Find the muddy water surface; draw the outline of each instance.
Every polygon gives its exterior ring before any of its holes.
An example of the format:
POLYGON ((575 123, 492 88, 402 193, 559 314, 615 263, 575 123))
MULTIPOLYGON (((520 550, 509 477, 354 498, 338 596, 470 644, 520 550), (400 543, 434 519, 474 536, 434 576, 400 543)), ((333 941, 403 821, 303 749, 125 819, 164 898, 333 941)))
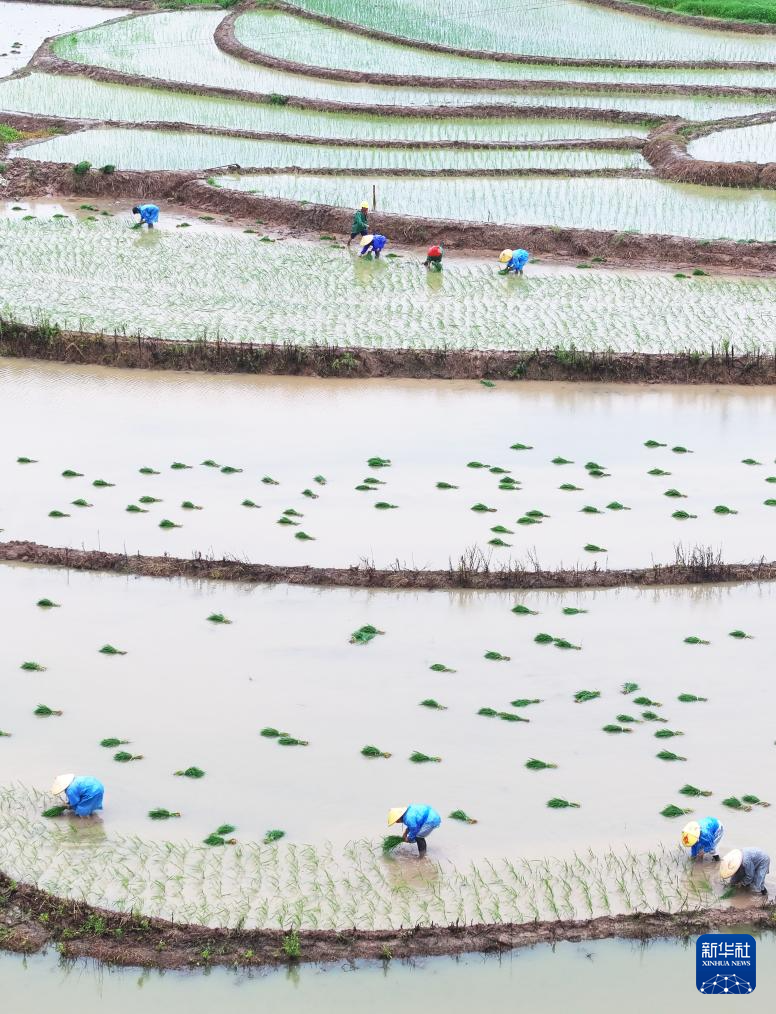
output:
POLYGON ((83 29, 122 15, 127 12, 117 7, 106 11, 95 8, 57 4, 50 6, 38 3, 0 2, 0 76, 4 76, 25 65, 45 38, 67 31, 83 29))

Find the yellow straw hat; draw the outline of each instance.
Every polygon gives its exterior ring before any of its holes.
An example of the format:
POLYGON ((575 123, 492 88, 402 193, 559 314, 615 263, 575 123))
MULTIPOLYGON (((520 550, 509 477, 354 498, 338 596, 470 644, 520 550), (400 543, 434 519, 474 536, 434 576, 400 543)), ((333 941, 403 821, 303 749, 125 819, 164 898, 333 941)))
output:
POLYGON ((511 259, 513 255, 513 251, 508 249, 504 249, 499 256, 499 262, 504 263, 508 263, 511 259))
POLYGON ((407 806, 399 807, 391 808, 388 812, 388 826, 391 826, 399 822, 401 818, 407 810, 407 806))
POLYGON ((51 787, 51 795, 59 795, 65 791, 75 778, 75 773, 64 773, 66 774, 61 774, 56 777, 51 787))
POLYGON ((364 201, 365 202, 362 202, 360 206, 362 210, 363 209, 368 210, 369 206, 368 202, 364 201))
POLYGON ((374 237, 373 235, 369 234, 361 237, 360 245, 362 248, 368 245, 373 241, 374 237))
POLYGON ((699 823, 696 821, 691 821, 682 829, 681 836, 681 844, 686 847, 692 847, 699 841, 701 830, 699 823))
POLYGON ((743 857, 742 850, 738 849, 734 849, 725 855, 720 862, 720 875, 723 879, 727 879, 733 876, 741 866, 743 857))

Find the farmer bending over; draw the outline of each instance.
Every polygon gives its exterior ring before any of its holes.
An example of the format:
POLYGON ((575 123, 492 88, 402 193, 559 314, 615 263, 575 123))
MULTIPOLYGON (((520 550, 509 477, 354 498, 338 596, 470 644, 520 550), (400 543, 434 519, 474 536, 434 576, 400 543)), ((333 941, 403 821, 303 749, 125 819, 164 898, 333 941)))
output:
POLYGON ((56 796, 64 796, 67 806, 77 816, 89 816, 97 810, 103 809, 104 785, 94 777, 88 776, 75 776, 72 772, 57 776, 51 788, 51 793, 56 796))
POLYGON ((501 274, 507 275, 513 270, 516 275, 523 276, 523 270, 529 259, 529 253, 523 249, 519 249, 514 251, 508 250, 503 250, 499 257, 499 261, 505 265, 505 268, 500 271, 501 274))
POLYGON ((132 207, 132 213, 140 216, 140 228, 145 223, 149 229, 153 229, 154 225, 159 220, 159 208, 153 204, 145 204, 132 207))
POLYGON ((748 847, 743 849, 735 849, 725 855, 721 861, 720 868, 720 874, 722 878, 729 881, 731 886, 738 887, 749 887, 753 893, 767 895, 767 890, 765 886, 765 878, 770 869, 770 858, 768 854, 757 848, 748 847))
POLYGON ((431 832, 441 824, 441 817, 433 808, 425 804, 410 804, 409 806, 390 809, 388 815, 388 827, 397 824, 403 824, 405 828, 402 838, 403 841, 417 844, 419 856, 424 856, 427 848, 426 839, 431 832))
POLYGON ((699 821, 691 821, 683 829, 681 833, 681 844, 685 847, 690 849, 690 859, 702 858, 709 853, 714 861, 719 862, 720 858, 716 848, 724 833, 724 827, 718 819, 713 817, 706 817, 699 821))
POLYGON ((424 262, 424 266, 428 269, 438 271, 442 271, 443 248, 438 245, 433 245, 428 250, 426 259, 424 262))
POLYGON ((377 234, 378 235, 365 235, 361 240, 361 249, 360 256, 363 257, 373 252, 375 259, 379 259, 381 252, 388 241, 385 236, 377 234))
POLYGON ((364 237, 368 232, 368 202, 363 202, 360 207, 355 213, 351 229, 351 234, 347 246, 349 247, 355 237, 364 237))

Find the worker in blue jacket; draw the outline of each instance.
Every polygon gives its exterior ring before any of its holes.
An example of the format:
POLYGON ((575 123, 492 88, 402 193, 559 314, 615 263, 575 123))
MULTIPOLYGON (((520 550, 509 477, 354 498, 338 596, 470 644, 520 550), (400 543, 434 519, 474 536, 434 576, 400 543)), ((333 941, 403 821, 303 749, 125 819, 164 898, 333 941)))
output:
POLYGON ((77 816, 91 816, 95 811, 103 809, 104 785, 96 778, 89 776, 77 776, 71 772, 57 776, 51 788, 52 794, 56 796, 64 796, 68 807, 77 816))
POLYGON ((132 213, 140 216, 140 224, 141 229, 143 224, 147 225, 149 229, 153 229, 154 225, 159 220, 159 208, 153 204, 144 204, 132 207, 132 213))
POLYGON ((706 817, 698 821, 691 821, 683 829, 681 835, 681 842, 683 846, 690 849, 690 859, 702 858, 708 854, 715 861, 720 861, 717 847, 724 833, 724 826, 716 817, 706 817))
POLYGON ((375 259, 379 259, 382 251, 388 241, 384 235, 376 234, 374 235, 366 235, 361 240, 361 247, 360 256, 365 256, 369 254, 374 254, 375 259))
POLYGON ((388 817, 388 827, 397 824, 403 824, 405 829, 402 837, 404 841, 417 844, 419 856, 424 856, 427 848, 426 839, 431 832, 441 825, 441 818, 438 812, 426 804, 412 804, 408 806, 389 809, 388 817))
POLYGON ((499 273, 507 275, 512 271, 517 275, 522 276, 524 268, 528 261, 530 256, 528 252, 522 249, 512 251, 507 249, 502 252, 499 257, 499 261, 506 266, 499 273))

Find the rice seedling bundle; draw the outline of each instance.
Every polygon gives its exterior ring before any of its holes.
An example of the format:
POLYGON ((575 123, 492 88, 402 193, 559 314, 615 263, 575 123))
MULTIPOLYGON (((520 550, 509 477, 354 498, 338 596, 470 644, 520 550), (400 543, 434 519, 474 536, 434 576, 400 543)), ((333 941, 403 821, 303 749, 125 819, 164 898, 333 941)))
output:
POLYGON ((41 672, 46 671, 46 667, 41 665, 34 661, 26 661, 21 664, 20 669, 26 671, 41 672))
POLYGON ((468 462, 466 467, 474 469, 489 468, 490 466, 475 460, 468 462))
POLYGON ((280 731, 273 727, 266 727, 260 730, 260 736, 267 738, 277 738, 282 736, 286 736, 289 734, 280 731))
POLYGON ((125 745, 129 743, 129 741, 113 737, 108 737, 101 740, 99 745, 104 748, 114 748, 121 745, 125 745))
POLYGON ((730 632, 728 636, 732 637, 739 640, 746 639, 752 639, 752 635, 748 634, 741 630, 736 629, 730 632))
POLYGON ((282 512, 284 516, 295 517, 304 517, 303 513, 299 512, 292 508, 288 508, 282 512))
POLYGON ((181 504, 181 509, 194 510, 202 510, 203 508, 202 506, 196 505, 190 500, 184 500, 181 504))
POLYGON ((377 636, 386 633, 378 629, 371 624, 367 624, 359 628, 351 634, 349 641, 352 644, 367 644, 377 636))
POLYGON ((38 600, 36 604, 38 607, 45 608, 56 608, 60 607, 59 604, 47 598, 43 598, 38 600))
POLYGON ((225 846, 227 844, 227 840, 222 836, 215 833, 211 833, 203 840, 203 844, 213 847, 225 846))
POLYGON ((586 552, 595 553, 607 552, 606 549, 595 544, 589 543, 583 547, 586 552))
POLYGON ((61 816, 68 808, 68 806, 60 804, 61 805, 55 805, 43 811, 41 815, 45 818, 55 818, 61 816))
POLYGON ((512 723, 519 722, 528 723, 530 720, 519 715, 508 712, 500 711, 497 716, 503 721, 512 722, 512 723))
POLYGON ((485 652, 484 657, 485 659, 495 661, 510 661, 512 657, 501 654, 497 651, 489 650, 485 652))
POLYGON ((447 708, 434 699, 430 698, 426 698, 420 702, 420 706, 435 710, 446 710, 447 708))
POLYGON ((147 510, 138 506, 134 504, 130 504, 125 508, 126 512, 135 513, 147 513, 147 510))
POLYGON ((680 454, 693 453, 692 451, 685 447, 681 445, 677 445, 672 448, 672 452, 680 454))
POLYGON ((540 644, 548 644, 553 643, 555 639, 552 635, 545 633, 539 632, 534 638, 534 642, 540 644))
POLYGON ((119 751, 113 756, 114 761, 121 763, 126 763, 131 761, 135 761, 143 759, 142 755, 134 755, 126 751, 119 751))
POLYGON ((262 844, 267 845, 274 843, 285 837, 285 831, 277 829, 271 829, 266 832, 262 840, 262 844))
POLYGON ((635 692, 639 690, 640 688, 638 684, 633 682, 625 682, 622 686, 621 690, 621 694, 628 695, 635 692))
POLYGON ((107 481, 103 479, 97 479, 93 481, 92 486, 98 488, 110 488, 116 485, 107 481))
POLYGON ((183 526, 175 523, 168 519, 162 519, 159 523, 159 527, 163 529, 171 529, 180 528, 183 526))
POLYGON ((472 825, 478 823, 477 819, 470 817, 465 811, 458 809, 453 811, 449 814, 449 818, 454 820, 472 825))
POLYGON ((617 721, 621 723, 638 723, 640 720, 628 714, 623 713, 616 716, 617 721))
POLYGON ((771 804, 762 800, 757 796, 752 794, 744 794, 741 798, 744 803, 752 805, 758 805, 764 807, 769 807, 771 804))
POLYGON ((601 730, 607 733, 632 733, 631 729, 620 725, 614 724, 608 724, 601 728, 603 729, 601 730))
POLYGON ((374 508, 381 510, 397 509, 397 505, 387 502, 383 501, 379 501, 374 504, 374 508))
POLYGON ((684 735, 684 733, 680 731, 667 729, 659 729, 653 734, 657 738, 666 739, 684 735))
POLYGON ((487 388, 493 388, 497 385, 495 383, 489 380, 485 379, 481 379, 479 383, 487 388))
POLYGON ((403 842, 402 836, 396 835, 389 835, 384 838, 382 844, 382 851, 384 855, 389 854, 403 842))
POLYGON ((739 512, 725 505, 718 505, 713 508, 715 514, 722 515, 733 515, 739 512))
POLYGON ((691 514, 683 510, 677 510, 671 514, 673 519, 678 520, 684 520, 697 519, 697 515, 691 514))
POLYGON ((483 707, 478 710, 477 715, 485 717, 496 717, 498 714, 497 710, 489 707, 483 707))
POLYGON ((324 476, 319 474, 319 475, 314 476, 313 481, 320 485, 327 485, 327 480, 324 476))
POLYGON ((441 663, 435 663, 429 666, 430 671, 445 673, 454 673, 457 671, 441 663))
POLYGON ((64 713, 60 710, 52 709, 48 706, 44 704, 38 704, 33 711, 33 714, 40 717, 45 717, 60 716, 64 713))
POLYGON ((272 477, 268 476, 262 477, 261 482, 266 485, 279 485, 279 482, 272 477))
POLYGON ((484 504, 480 503, 475 503, 470 509, 475 512, 483 513, 488 512, 496 512, 496 508, 491 508, 484 504))
POLYGON ((776 499, 771 498, 764 500, 764 505, 767 506, 776 506, 776 499))
POLYGON ((84 507, 89 507, 94 506, 83 498, 79 498, 71 502, 73 506, 84 507))
POLYGON ((10 732, 0 729, 0 738, 10 738, 12 734, 10 732))
POLYGON ((116 648, 110 644, 105 644, 99 649, 99 653, 112 656, 126 655, 127 652, 116 648))
POLYGON ((662 707, 662 703, 654 701, 649 698, 645 696, 640 696, 634 699, 634 703, 642 707, 662 707))
POLYGON ((583 614, 589 611, 586 609, 575 607, 564 607, 562 610, 563 614, 567 616, 573 616, 583 614))
POLYGON ((372 486, 362 483, 353 488, 357 491, 365 491, 374 492, 374 488, 372 486))
POLYGON ((149 495, 145 495, 138 498, 138 502, 144 504, 150 504, 162 502, 162 500, 149 495))
POLYGON ((315 499, 319 498, 319 495, 315 493, 309 488, 306 488, 301 491, 301 495, 311 499, 315 499))
POLYGON ((562 798, 554 797, 546 803, 548 808, 556 809, 575 808, 580 808, 580 804, 575 802, 571 802, 562 798))
POLYGON ((659 759, 666 761, 686 761, 687 758, 678 755, 670 751, 662 750, 655 756, 659 759))
POLYGON ((649 439, 644 442, 644 446, 648 448, 654 449, 655 448, 668 446, 664 443, 662 443, 653 439, 649 439))
POLYGON ((546 762, 536 758, 530 758, 525 764, 526 769, 537 771, 551 769, 557 769, 557 765, 552 763, 546 762))
POLYGON ((670 472, 657 467, 648 471, 647 475, 658 477, 662 477, 667 476, 671 474, 670 472))
POLYGON ((517 699, 510 702, 510 705, 515 708, 522 708, 541 703, 541 699, 517 699))
POLYGON ((737 797, 728 797, 722 800, 722 805, 732 809, 748 812, 751 811, 751 806, 746 804, 740 799, 737 797))
POLYGON ((229 465, 224 465, 220 470, 222 474, 230 475, 242 473, 244 469, 229 465))
POLYGON ((588 469, 588 475, 592 477, 598 478, 603 477, 610 477, 610 473, 608 473, 601 469, 588 469))
POLYGON ((650 710, 642 711, 642 718, 647 721, 651 721, 663 723, 667 723, 667 719, 650 710))
POLYGON ((685 703, 702 702, 707 702, 708 699, 704 697, 700 697, 690 693, 684 692, 678 695, 678 701, 685 703))
POLYGON ((686 494, 681 493, 681 492, 674 488, 670 488, 664 492, 664 496, 672 498, 686 498, 686 494))
POLYGON ((745 458, 747 459, 742 459, 742 463, 752 466, 756 465, 760 465, 763 463, 752 458, 745 458))
POLYGON ((145 475, 158 475, 161 473, 149 466, 144 466, 139 469, 139 473, 145 475))
POLYGON ((51 518, 63 518, 70 517, 70 515, 61 511, 57 509, 52 509, 54 510, 49 511, 48 516, 51 518))
POLYGON ((553 458, 551 463, 555 465, 566 465, 571 464, 574 462, 561 456, 557 456, 553 458))
POLYGON ((530 517, 536 519, 545 519, 550 516, 537 509, 533 509, 525 512, 525 517, 530 517))
POLYGON ((459 487, 444 481, 438 481, 435 488, 443 490, 458 489, 459 487))
POLYGON ((17 463, 22 464, 26 464, 37 463, 37 459, 32 459, 26 456, 21 456, 17 458, 17 463))
POLYGON ((233 622, 225 617, 224 613, 211 613, 207 618, 208 621, 217 624, 230 624, 233 622))
POLYGON ((502 539, 496 536, 495 538, 488 540, 487 544, 499 548, 510 548, 511 544, 507 543, 502 539))
POLYGON ((169 467, 174 470, 179 470, 190 469, 192 466, 179 461, 174 461, 169 467))
POLYGON ((71 469, 66 469, 61 473, 62 477, 68 478, 79 477, 83 477, 83 474, 71 469))
POLYGON ((669 818, 674 818, 688 814, 692 812, 692 810, 687 808, 680 808, 673 804, 667 804, 661 812, 661 816, 669 818))
POLYGON ((538 612, 529 608, 523 604, 516 604, 511 610, 514 614, 519 615, 538 615, 538 612))
POLYGON ((496 525, 491 528, 491 531, 497 534, 514 534, 514 532, 502 525, 496 525))
POLYGON ((293 521, 290 517, 282 516, 275 522, 280 525, 298 527, 300 523, 293 521))
POLYGON ((571 483, 565 483, 558 487, 561 491, 581 491, 581 488, 571 483))
POLYGON ((697 787, 690 784, 685 784, 679 791, 680 794, 691 797, 708 797, 713 794, 710 790, 702 790, 697 787))
POLYGON ((533 446, 517 442, 517 443, 511 445, 510 449, 517 450, 519 451, 533 449, 533 446))
POLYGON ((390 758, 392 753, 384 751, 373 745, 366 745, 360 751, 363 756, 370 758, 390 758))
POLYGON ((282 746, 300 746, 305 747, 309 745, 309 741, 304 741, 292 736, 286 735, 282 735, 277 739, 277 743, 282 746))
MULTIPOLYGON (((507 476, 510 471, 509 469, 506 469, 500 466, 490 466, 489 470, 492 474, 503 475, 507 476)), ((515 481, 510 479, 508 480, 506 478, 502 481, 515 481)))
POLYGON ((558 648, 564 650, 582 650, 580 646, 576 645, 564 638, 556 638, 554 640, 554 645, 558 648))
POLYGON ((156 808, 148 811, 148 816, 151 820, 158 821, 181 817, 181 813, 176 811, 170 811, 164 808, 156 808))
POLYGON ((301 530, 293 534, 297 540, 304 541, 315 541, 315 537, 312 536, 305 532, 301 530))
POLYGON ((600 698, 601 693, 598 689, 593 691, 584 689, 576 692, 574 695, 574 699, 575 703, 584 703, 600 698))
POLYGON ((534 517, 528 515, 524 515, 517 519, 517 524, 524 525, 541 524, 540 520, 534 517))
POLYGON ((370 468, 378 468, 389 467, 391 464, 391 460, 377 456, 374 456, 367 459, 367 463, 370 468))
POLYGON ((770 477, 766 477, 765 481, 768 483, 776 483, 776 476, 768 476, 770 477))
POLYGON ((628 511, 632 509, 624 505, 618 501, 613 501, 607 504, 607 509, 614 511, 621 511, 625 510, 628 511))
POLYGON ((408 759, 414 763, 440 763, 442 759, 441 757, 431 756, 419 751, 413 751, 408 759))
POLYGON ((684 643, 691 645, 709 645, 710 641, 702 639, 694 635, 690 635, 684 639, 684 643))
POLYGON ((249 508, 255 508, 259 509, 259 505, 252 500, 247 498, 241 502, 241 506, 249 508))
POLYGON ((189 766, 191 767, 174 772, 175 776, 180 776, 195 779, 202 779, 205 775, 205 771, 196 766, 189 766))

